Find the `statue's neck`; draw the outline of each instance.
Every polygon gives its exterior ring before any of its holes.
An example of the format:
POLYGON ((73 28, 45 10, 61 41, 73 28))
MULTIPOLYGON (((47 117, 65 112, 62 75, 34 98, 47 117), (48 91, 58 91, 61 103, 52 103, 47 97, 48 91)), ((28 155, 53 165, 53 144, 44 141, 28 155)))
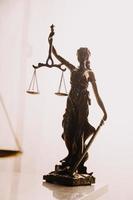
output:
POLYGON ((86 62, 82 62, 84 63, 80 63, 79 67, 80 68, 78 69, 82 71, 86 69, 86 62))

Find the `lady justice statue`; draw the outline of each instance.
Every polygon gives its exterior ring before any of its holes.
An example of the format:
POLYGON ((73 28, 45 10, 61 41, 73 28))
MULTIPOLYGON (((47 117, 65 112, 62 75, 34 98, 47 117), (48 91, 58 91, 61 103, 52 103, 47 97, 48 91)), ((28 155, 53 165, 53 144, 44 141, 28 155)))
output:
MULTIPOLYGON (((88 48, 81 48, 77 50, 77 57, 79 62, 79 66, 78 68, 73 65, 67 61, 59 55, 58 55, 56 50, 53 45, 52 51, 55 57, 69 69, 71 73, 71 79, 70 81, 71 85, 71 89, 67 100, 67 104, 65 113, 63 117, 63 121, 62 123, 64 130, 62 137, 64 139, 66 146, 68 150, 68 156, 62 160, 61 161, 64 166, 68 166, 72 167, 76 161, 77 160, 79 159, 82 154, 82 153, 85 148, 85 143, 86 139, 94 133, 95 133, 95 128, 88 122, 89 106, 90 104, 91 106, 91 101, 89 95, 89 91, 87 90, 89 82, 91 85, 92 83, 93 90, 98 104, 102 110, 104 115, 103 118, 104 122, 107 118, 107 114, 103 103, 99 95, 98 91, 94 74, 90 67, 90 63, 89 58, 91 54, 88 48)), ((87 159, 88 157, 88 153, 86 153, 86 154, 77 169, 79 173, 86 173, 86 168, 84 167, 84 163, 87 159)))
MULTIPOLYGON (((57 52, 55 48, 52 43, 53 41, 54 30, 52 25, 51 27, 51 32, 49 35, 48 40, 50 48, 49 49, 49 55, 53 66, 53 61, 51 55, 52 54, 60 61, 61 65, 65 65, 69 69, 71 74, 70 79, 71 88, 67 99, 67 103, 65 112, 63 116, 62 126, 64 131, 63 132, 62 137, 68 150, 68 154, 65 158, 60 161, 61 164, 55 166, 55 170, 42 178, 48 182, 54 182, 67 185, 90 185, 95 182, 95 178, 92 175, 92 173, 87 173, 87 168, 83 165, 88 158, 88 150, 96 135, 99 129, 103 123, 107 118, 107 113, 98 91, 95 76, 90 66, 90 61, 89 61, 91 53, 89 49, 85 47, 82 47, 77 50, 77 58, 79 63, 79 67, 76 67, 61 56, 57 52), (96 130, 89 122, 88 119, 89 111, 89 107, 91 103, 89 92, 87 89, 89 84, 91 84, 98 104, 103 112, 103 117, 99 125, 96 130), (85 141, 90 138, 88 145, 85 144, 85 141)), ((46 64, 39 63, 37 68, 43 66, 48 65, 47 59, 46 64)))

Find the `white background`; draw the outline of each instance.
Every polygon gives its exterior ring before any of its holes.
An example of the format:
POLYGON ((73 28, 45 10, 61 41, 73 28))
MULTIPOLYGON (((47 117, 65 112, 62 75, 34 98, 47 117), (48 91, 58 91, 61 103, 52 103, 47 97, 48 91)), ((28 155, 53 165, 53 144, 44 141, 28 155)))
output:
MULTIPOLYGON (((132 7, 132 1, 128 0, 116 1, 103 0, 99 1, 93 0, 72 0, 74 1, 66 0, 22 0, 0 0, 0 54, 1 58, 0 65, 0 92, 8 111, 17 135, 23 148, 24 155, 21 159, 21 170, 29 172, 34 172, 41 171, 46 173, 53 169, 54 165, 67 153, 64 143, 61 139, 62 130, 61 123, 66 103, 66 97, 58 97, 54 95, 57 90, 61 73, 58 69, 44 69, 42 68, 37 71, 40 93, 38 96, 31 96, 25 92, 28 87, 32 74, 32 64, 45 61, 47 57, 48 47, 47 39, 50 29, 51 24, 55 24, 55 30, 54 43, 59 53, 77 66, 76 51, 79 47, 88 47, 92 53, 91 58, 91 65, 96 77, 98 87, 100 95, 104 103, 108 113, 108 120, 102 128, 90 150, 90 158, 87 164, 89 170, 94 171, 96 177, 106 183, 110 185, 110 195, 111 199, 132 199, 133 195, 131 188, 133 173, 132 174, 133 162, 132 158, 133 156, 132 116, 133 108, 132 104, 133 100, 132 89, 132 69, 133 63, 132 54, 133 50, 132 7)), ((90 87, 92 101, 92 105, 90 109, 90 120, 95 127, 102 116, 102 113, 96 102, 92 91, 90 87)), ((0 131, 1 138, 7 138, 9 145, 9 140, 11 132, 9 137, 2 131, 0 131)), ((69 70, 65 74, 68 89, 69 87, 69 70)), ((5 165, 1 165, 1 169, 4 169, 5 165)))

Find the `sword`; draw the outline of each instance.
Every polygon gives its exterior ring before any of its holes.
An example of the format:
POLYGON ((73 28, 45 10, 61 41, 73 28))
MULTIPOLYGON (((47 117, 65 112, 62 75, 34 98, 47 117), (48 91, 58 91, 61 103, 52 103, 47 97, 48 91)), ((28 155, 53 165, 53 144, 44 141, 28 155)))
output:
POLYGON ((95 131, 95 132, 90 139, 87 145, 86 146, 86 147, 83 152, 81 156, 75 163, 73 167, 69 169, 69 174, 72 176, 76 170, 83 159, 87 152, 94 140, 97 134, 101 127, 104 123, 104 120, 102 119, 99 124, 96 130, 95 131))

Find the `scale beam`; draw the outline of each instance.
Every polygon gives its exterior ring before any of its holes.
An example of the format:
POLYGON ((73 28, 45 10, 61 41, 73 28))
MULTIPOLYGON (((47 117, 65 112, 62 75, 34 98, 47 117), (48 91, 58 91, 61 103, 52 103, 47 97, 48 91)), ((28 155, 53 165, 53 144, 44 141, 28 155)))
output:
POLYGON ((32 65, 34 69, 37 69, 41 67, 46 67, 50 68, 54 67, 58 68, 63 71, 66 71, 66 68, 62 68, 62 64, 54 64, 50 65, 46 63, 47 64, 42 63, 38 63, 38 66, 32 65))

